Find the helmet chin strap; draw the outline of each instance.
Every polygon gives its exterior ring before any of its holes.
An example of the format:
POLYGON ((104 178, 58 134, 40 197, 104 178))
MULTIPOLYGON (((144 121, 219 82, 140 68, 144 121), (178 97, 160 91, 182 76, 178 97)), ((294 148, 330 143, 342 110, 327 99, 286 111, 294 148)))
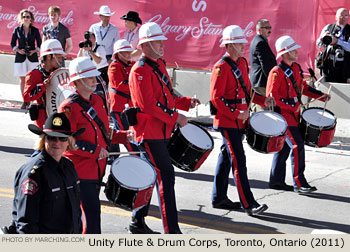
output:
POLYGON ((52 55, 56 62, 58 66, 58 68, 64 67, 63 66, 63 61, 61 62, 59 62, 56 56, 54 55, 56 54, 52 54, 52 55))
POLYGON ((148 42, 150 46, 153 51, 157 56, 162 57, 164 55, 164 51, 161 53, 160 53, 154 49, 154 48, 150 42, 151 41, 148 42))
POLYGON ((287 52, 289 55, 293 60, 297 60, 298 58, 298 56, 295 56, 293 55, 289 52, 287 52))
POLYGON ((244 50, 240 51, 238 49, 233 42, 232 45, 234 48, 240 55, 241 57, 244 53, 244 50))
POLYGON ((120 53, 118 53, 118 57, 119 57, 128 62, 132 59, 130 57, 129 59, 125 57, 120 53))
POLYGON ((82 78, 81 80, 80 78, 80 80, 84 87, 91 91, 95 91, 96 89, 96 87, 89 87, 82 78))

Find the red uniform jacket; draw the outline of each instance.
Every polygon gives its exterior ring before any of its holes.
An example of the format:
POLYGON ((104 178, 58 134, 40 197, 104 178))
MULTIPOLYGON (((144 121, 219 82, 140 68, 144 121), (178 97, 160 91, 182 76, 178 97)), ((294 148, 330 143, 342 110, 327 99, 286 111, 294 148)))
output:
MULTIPOLYGON (((106 163, 106 158, 99 160, 99 155, 102 148, 107 148, 107 144, 103 136, 102 132, 97 124, 78 103, 74 102, 69 98, 62 102, 57 112, 65 112, 71 124, 71 130, 75 131, 81 128, 85 128, 85 132, 75 138, 79 150, 73 151, 67 151, 62 155, 72 160, 76 169, 80 179, 91 179, 93 180, 102 179, 105 173, 106 163)), ((103 101, 101 97, 93 93, 88 103, 96 110, 98 116, 103 122, 109 134, 109 124, 107 112, 103 101)), ((112 143, 120 142, 125 144, 126 136, 126 131, 119 131, 117 134, 113 135, 112 143)))
POLYGON ((42 129, 44 124, 47 117, 44 100, 45 102, 46 98, 46 88, 44 84, 44 80, 49 76, 49 72, 45 72, 46 76, 45 77, 42 71, 46 71, 44 70, 40 71, 37 67, 35 69, 27 73, 25 79, 25 85, 23 95, 23 99, 25 102, 36 101, 38 105, 42 105, 42 106, 39 111, 38 119, 34 121, 34 124, 42 129))
MULTIPOLYGON (((135 138, 137 142, 141 142, 144 140, 157 140, 170 138, 172 132, 175 126, 178 117, 178 113, 175 108, 184 110, 188 110, 192 99, 188 97, 183 97, 181 98, 173 96, 168 88, 165 84, 161 84, 156 75, 153 71, 152 67, 142 61, 138 61, 132 68, 129 78, 129 83, 131 94, 131 98, 134 106, 140 108, 142 112, 137 113, 137 124, 131 128, 135 131, 135 138), (166 106, 166 100, 167 99, 168 103, 166 106)), ((166 75, 170 81, 164 62, 160 59, 157 61, 160 71, 166 75)))
POLYGON ((135 62, 133 61, 128 64, 124 63, 118 59, 115 59, 110 65, 108 69, 108 75, 110 88, 109 93, 111 104, 110 111, 118 112, 122 112, 125 108, 125 104, 128 104, 130 108, 132 105, 130 95, 130 91, 128 79, 131 68, 135 62))
MULTIPOLYGON (((268 78, 266 89, 266 94, 268 97, 271 93, 276 102, 276 106, 280 107, 280 112, 287 122, 288 126, 298 126, 300 119, 300 111, 301 110, 297 111, 300 104, 297 98, 297 94, 290 79, 279 66, 275 66, 270 72, 268 78)), ((297 63, 293 63, 289 68, 293 71, 293 75, 296 81, 299 92, 302 94, 312 98, 317 98, 323 95, 324 93, 313 88, 307 84, 305 80, 303 80, 302 71, 300 67, 297 63)))
MULTIPOLYGON (((210 92, 210 100, 217 109, 217 113, 214 117, 213 126, 216 128, 237 128, 242 129, 246 127, 248 120, 244 122, 237 118, 239 115, 241 110, 248 110, 248 104, 244 101, 246 97, 243 89, 237 78, 236 78, 231 70, 231 66, 225 61, 222 59, 215 64, 211 77, 210 92)), ((246 60, 243 58, 239 58, 235 63, 237 67, 241 72, 248 94, 251 92, 251 83, 248 74, 248 66, 246 60)), ((253 98, 253 102, 258 104, 264 106, 265 97, 255 94, 253 98)))

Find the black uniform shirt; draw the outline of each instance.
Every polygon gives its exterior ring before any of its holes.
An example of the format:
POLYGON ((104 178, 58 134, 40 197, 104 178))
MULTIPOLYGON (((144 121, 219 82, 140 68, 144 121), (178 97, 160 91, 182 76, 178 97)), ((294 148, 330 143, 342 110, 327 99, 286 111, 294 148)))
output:
POLYGON ((31 159, 17 171, 14 184, 15 195, 13 203, 13 221, 16 226, 17 233, 81 233, 81 218, 79 187, 79 180, 73 164, 69 159, 62 157, 59 163, 55 160, 44 150, 39 154, 31 159))

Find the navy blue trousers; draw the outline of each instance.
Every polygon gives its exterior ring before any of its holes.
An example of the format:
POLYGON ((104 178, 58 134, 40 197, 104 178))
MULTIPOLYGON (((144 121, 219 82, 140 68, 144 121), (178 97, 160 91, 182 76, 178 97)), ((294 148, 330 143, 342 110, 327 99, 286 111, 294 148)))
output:
POLYGON ((80 180, 80 195, 82 207, 82 213, 83 233, 90 234, 101 234, 101 206, 99 197, 100 191, 100 184, 98 180, 80 180))
MULTIPOLYGON (((139 150, 146 151, 146 155, 141 154, 141 157, 147 159, 154 167, 157 173, 156 186, 158 196, 160 212, 162 219, 165 234, 166 233, 175 233, 180 231, 178 224, 178 219, 174 185, 175 187, 175 175, 174 168, 172 165, 167 147, 167 141, 163 140, 157 140, 150 142, 144 142, 139 146, 139 150)), ((150 201, 147 205, 139 209, 133 211, 133 217, 139 220, 147 216, 150 204, 150 201)))
POLYGON ((251 191, 247 175, 246 158, 243 146, 242 139, 242 132, 238 129, 220 129, 223 139, 223 145, 220 152, 216 168, 213 186, 212 197, 212 203, 218 203, 227 198, 227 194, 229 175, 231 168, 241 204, 243 208, 247 208, 251 206, 257 204, 251 191))
POLYGON ((300 131, 298 127, 288 127, 286 141, 281 151, 274 154, 273 159, 270 175, 270 182, 277 182, 281 183, 285 182, 286 172, 286 162, 289 156, 291 157, 291 163, 294 187, 310 187, 304 175, 305 167, 305 154, 304 141, 302 138, 300 131))

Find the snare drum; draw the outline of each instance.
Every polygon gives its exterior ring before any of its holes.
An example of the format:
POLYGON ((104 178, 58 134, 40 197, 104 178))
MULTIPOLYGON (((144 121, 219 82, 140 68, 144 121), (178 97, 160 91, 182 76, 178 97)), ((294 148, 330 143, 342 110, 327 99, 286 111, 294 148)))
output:
POLYGON ((74 84, 70 82, 69 70, 66 68, 61 68, 56 70, 51 74, 49 78, 49 82, 46 86, 46 111, 48 116, 56 112, 61 103, 66 99, 73 93, 75 92, 75 88, 74 84))
POLYGON ((303 111, 299 127, 303 138, 305 143, 306 144, 313 147, 323 147, 329 145, 333 139, 335 133, 336 125, 336 118, 334 114, 329 110, 317 107, 313 107, 307 109, 303 111))
POLYGON ((212 138, 208 132, 203 128, 195 123, 189 122, 187 125, 181 128, 177 128, 173 134, 168 145, 168 149, 171 159, 172 163, 177 167, 183 170, 187 171, 192 172, 198 169, 210 154, 214 147, 214 142, 212 138))
POLYGON ((118 206, 131 210, 137 209, 149 203, 152 193, 156 178, 156 172, 150 163, 139 157, 133 156, 124 156, 115 160, 111 165, 110 172, 104 192, 108 200, 118 206))
POLYGON ((254 113, 250 118, 247 130, 247 142, 251 148, 259 152, 264 153, 272 153, 280 151, 283 147, 286 137, 287 123, 283 116, 277 113, 268 111, 262 111, 254 113))

